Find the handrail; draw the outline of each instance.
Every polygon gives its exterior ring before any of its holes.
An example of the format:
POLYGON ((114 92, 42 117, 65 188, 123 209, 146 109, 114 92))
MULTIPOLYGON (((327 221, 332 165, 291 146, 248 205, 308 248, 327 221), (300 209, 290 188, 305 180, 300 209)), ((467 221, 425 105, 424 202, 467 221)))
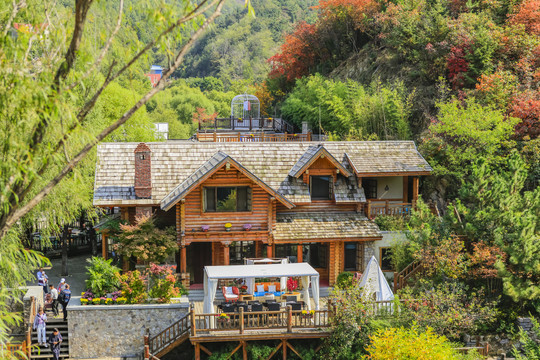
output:
POLYGON ((199 132, 196 136, 198 141, 203 142, 288 142, 293 141, 300 142, 311 141, 311 133, 303 134, 290 133, 276 134, 267 134, 263 132, 259 133, 216 133, 218 132, 207 133, 199 132))
POLYGON ((293 329, 325 328, 331 326, 330 321, 330 310, 315 310, 310 313, 303 313, 301 309, 293 311, 289 305, 286 310, 272 311, 255 311, 245 312, 241 306, 238 313, 226 313, 227 317, 220 317, 220 314, 193 314, 192 336, 196 336, 199 333, 208 333, 226 330, 227 331, 237 331, 241 334, 248 330, 275 329, 287 329, 286 332, 292 332, 293 329))
POLYGON ((415 261, 406 266, 400 273, 394 273, 394 292, 404 287, 408 280, 418 273, 424 269, 422 261, 415 261))
POLYGON ((413 207, 414 207, 413 203, 403 202, 392 202, 397 200, 379 199, 368 199, 366 205, 366 214, 369 218, 373 218, 380 215, 403 216, 409 216, 413 207))
POLYGON ((190 314, 188 313, 171 325, 152 337, 145 335, 145 359, 158 359, 156 356, 173 344, 176 341, 189 334, 191 327, 190 314))
POLYGON ((26 332, 26 354, 28 358, 30 358, 31 352, 31 337, 33 326, 34 319, 36 315, 36 303, 37 305, 36 299, 33 295, 30 299, 30 309, 28 322, 28 326, 26 332))

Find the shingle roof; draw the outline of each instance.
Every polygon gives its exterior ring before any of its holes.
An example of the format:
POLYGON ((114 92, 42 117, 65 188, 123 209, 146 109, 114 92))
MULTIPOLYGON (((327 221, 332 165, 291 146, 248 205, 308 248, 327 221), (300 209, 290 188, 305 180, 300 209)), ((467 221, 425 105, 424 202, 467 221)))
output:
MULTIPOLYGON (((289 176, 289 172, 307 150, 314 146, 314 142, 283 142, 279 143, 263 142, 207 143, 188 141, 167 141, 167 142, 146 143, 151 150, 152 199, 136 199, 133 188, 134 184, 134 151, 139 143, 102 143, 98 145, 95 183, 94 204, 107 206, 127 204, 158 204, 174 189, 185 181, 219 151, 224 152, 238 162, 248 171, 277 192, 293 203, 307 203, 311 202, 308 187, 302 180, 289 176)), ((370 142, 323 142, 325 149, 347 169, 350 169, 348 157, 357 172, 364 173, 376 171, 406 174, 410 169, 426 171, 431 171, 429 164, 421 157, 412 141, 374 141, 370 142)), ((341 202, 349 194, 353 196, 364 196, 359 192, 355 177, 346 178, 339 174, 335 192, 341 202)))
POLYGON ((322 144, 317 145, 319 146, 311 146, 304 152, 300 158, 294 165, 290 171, 289 176, 295 177, 299 177, 307 168, 309 164, 321 155, 326 154, 331 162, 337 165, 337 166, 344 176, 351 176, 350 172, 336 159, 326 150, 322 144))
POLYGON ((297 213, 278 213, 276 216, 276 227, 273 233, 275 241, 290 240, 305 240, 328 239, 351 239, 380 238, 382 235, 377 225, 361 214, 353 212, 299 212, 297 213))
POLYGON ((200 181, 212 174, 228 162, 232 163, 235 167, 262 187, 273 192, 281 202, 285 204, 288 208, 292 208, 294 204, 290 203, 287 199, 272 189, 234 159, 221 151, 219 151, 215 154, 198 169, 185 180, 170 192, 161 202, 161 208, 166 211, 170 209, 178 200, 184 198, 191 190, 195 186, 200 183, 200 181))

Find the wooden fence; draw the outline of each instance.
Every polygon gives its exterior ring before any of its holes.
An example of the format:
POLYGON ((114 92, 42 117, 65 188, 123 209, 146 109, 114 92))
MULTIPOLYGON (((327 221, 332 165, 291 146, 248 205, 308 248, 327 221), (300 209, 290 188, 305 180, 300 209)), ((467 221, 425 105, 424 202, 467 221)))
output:
POLYGON ((311 141, 311 133, 303 134, 267 134, 263 132, 250 134, 248 133, 217 133, 219 132, 205 133, 199 132, 197 135, 197 140, 201 142, 289 142, 293 141, 300 142, 311 141))

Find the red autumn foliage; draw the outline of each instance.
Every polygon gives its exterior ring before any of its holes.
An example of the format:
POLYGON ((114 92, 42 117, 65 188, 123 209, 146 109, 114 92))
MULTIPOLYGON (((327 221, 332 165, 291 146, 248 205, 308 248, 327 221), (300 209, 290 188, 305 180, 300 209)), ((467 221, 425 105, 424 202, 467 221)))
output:
POLYGON ((270 77, 285 76, 288 81, 296 79, 308 74, 310 67, 314 65, 316 56, 314 49, 317 42, 316 37, 316 27, 305 22, 299 22, 293 33, 286 36, 283 44, 281 45, 280 52, 273 56, 268 61, 272 64, 272 69, 270 73, 270 77))
POLYGON ((470 46, 465 42, 462 46, 456 46, 452 47, 450 52, 447 58, 447 64, 448 74, 449 80, 452 85, 454 89, 458 89, 464 86, 465 82, 465 75, 469 69, 469 64, 467 60, 466 61, 466 56, 470 50, 470 46))
POLYGON ((206 109, 197 107, 197 111, 193 113, 192 121, 198 123, 203 124, 213 122, 217 117, 218 113, 216 112, 212 114, 208 114, 206 113, 206 109))
POLYGON ((473 244, 473 250, 471 255, 470 253, 470 268, 469 273, 472 277, 485 279, 492 278, 497 278, 498 274, 497 270, 495 268, 495 264, 498 259, 505 261, 506 255, 498 246, 490 246, 480 242, 473 244))
POLYGON ((522 119, 522 121, 515 128, 516 135, 520 137, 529 137, 531 140, 540 136, 540 91, 529 91, 523 92, 515 96, 510 106, 510 115, 522 119))
POLYGON ((524 0, 520 5, 514 13, 509 16, 509 22, 512 24, 520 24, 525 26, 526 31, 534 35, 540 36, 540 0, 524 0))

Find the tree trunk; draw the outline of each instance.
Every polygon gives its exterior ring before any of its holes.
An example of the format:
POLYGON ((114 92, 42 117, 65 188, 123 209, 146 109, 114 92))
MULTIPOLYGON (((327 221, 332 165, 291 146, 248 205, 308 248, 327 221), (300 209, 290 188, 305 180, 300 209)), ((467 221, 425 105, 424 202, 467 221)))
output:
POLYGON ((92 227, 89 228, 88 233, 90 237, 91 246, 91 250, 92 256, 97 256, 98 251, 97 246, 97 235, 95 229, 92 227))
POLYGON ((68 276, 68 268, 67 264, 68 256, 68 237, 69 229, 68 225, 64 225, 64 229, 62 235, 62 264, 61 275, 64 276, 68 276))

